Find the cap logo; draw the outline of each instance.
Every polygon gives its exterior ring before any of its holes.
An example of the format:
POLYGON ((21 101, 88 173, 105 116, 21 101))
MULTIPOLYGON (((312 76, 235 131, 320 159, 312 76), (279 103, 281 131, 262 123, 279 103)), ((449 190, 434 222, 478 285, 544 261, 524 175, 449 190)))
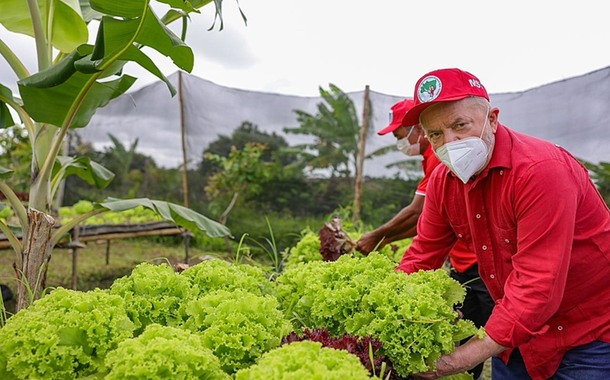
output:
POLYGON ((432 101, 437 98, 440 94, 442 89, 442 83, 438 77, 434 76, 427 76, 420 82, 417 95, 419 100, 423 103, 432 101))
POLYGON ((392 123, 393 121, 393 110, 390 110, 389 113, 389 123, 392 123))

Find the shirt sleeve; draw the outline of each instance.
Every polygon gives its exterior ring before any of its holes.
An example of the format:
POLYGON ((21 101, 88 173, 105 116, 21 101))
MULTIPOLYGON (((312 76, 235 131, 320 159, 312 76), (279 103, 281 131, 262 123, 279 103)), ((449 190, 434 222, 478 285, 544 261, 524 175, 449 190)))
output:
POLYGON ((409 273, 413 273, 419 270, 425 270, 438 269, 442 267, 450 251, 457 239, 448 221, 441 214, 439 204, 443 200, 438 198, 439 190, 435 188, 434 180, 429 182, 426 199, 422 213, 419 218, 417 226, 417 234, 414 238, 412 243, 405 253, 399 265, 396 269, 409 273))
POLYGON ((487 334, 497 343, 506 347, 516 347, 545 332, 548 328, 547 322, 557 311, 562 300, 566 284, 578 205, 583 181, 575 178, 584 174, 577 173, 571 161, 564 156, 564 160, 548 160, 534 164, 517 181, 514 203, 517 229, 517 251, 512 258, 513 271, 509 274, 504 285, 504 296, 499 300, 485 327, 487 334))

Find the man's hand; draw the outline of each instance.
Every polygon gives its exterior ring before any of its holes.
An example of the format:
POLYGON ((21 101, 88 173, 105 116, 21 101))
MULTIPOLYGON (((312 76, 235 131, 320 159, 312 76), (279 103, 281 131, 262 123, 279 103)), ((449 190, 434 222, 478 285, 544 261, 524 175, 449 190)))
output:
POLYGON ((462 373, 475 366, 479 363, 473 365, 466 363, 464 358, 460 357, 460 354, 456 351, 450 355, 443 355, 437 362, 437 366, 436 371, 431 371, 423 373, 413 374, 414 377, 422 379, 431 380, 437 379, 441 377, 462 373))
POLYGON ((356 250, 366 255, 373 251, 376 247, 378 250, 382 248, 386 245, 383 240, 383 236, 379 237, 376 231, 372 231, 365 234, 357 241, 356 250))
POLYGON ((444 355, 437 361, 436 370, 423 373, 413 374, 413 376, 417 378, 431 380, 450 375, 462 373, 474 367, 488 358, 506 350, 507 348, 500 345, 495 342, 488 336, 482 339, 475 336, 464 345, 457 347, 455 351, 449 355, 444 355))

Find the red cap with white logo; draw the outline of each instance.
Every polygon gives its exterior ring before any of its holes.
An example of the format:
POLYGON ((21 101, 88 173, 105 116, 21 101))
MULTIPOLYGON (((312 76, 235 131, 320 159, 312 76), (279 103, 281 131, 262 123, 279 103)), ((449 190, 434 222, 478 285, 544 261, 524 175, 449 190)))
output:
POLYGON ((472 96, 483 97, 489 101, 489 97, 485 89, 478 79, 474 75, 456 68, 435 70, 431 72, 419 79, 415 87, 414 100, 414 105, 406 114, 402 121, 402 125, 414 125, 419 123, 420 114, 428 107, 436 103, 441 102, 457 101, 472 96))
POLYGON ((403 119, 406 113, 414 104, 413 100, 407 99, 397 103, 391 107, 390 114, 390 124, 386 127, 378 132, 379 135, 384 135, 388 133, 392 132, 399 128, 402 124, 403 119))

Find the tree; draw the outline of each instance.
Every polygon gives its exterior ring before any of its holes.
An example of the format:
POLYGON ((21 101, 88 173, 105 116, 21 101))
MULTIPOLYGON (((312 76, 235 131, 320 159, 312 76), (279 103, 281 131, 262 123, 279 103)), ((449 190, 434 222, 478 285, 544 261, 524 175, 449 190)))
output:
MULTIPOLYGON (((149 56, 142 51, 142 47, 149 47, 170 58, 181 69, 189 72, 193 69, 194 55, 191 49, 183 42, 189 14, 208 4, 212 0, 158 0, 172 8, 160 19, 150 6, 151 0, 128 1, 122 0, 59 0, 52 1, 18 0, 2 0, 0 4, 0 22, 8 31, 29 35, 35 39, 38 62, 38 72, 31 74, 12 50, 0 39, 0 52, 18 77, 19 98, 6 86, 0 84, 0 129, 15 125, 8 108, 14 110, 25 127, 32 150, 31 178, 28 207, 21 203, 7 182, 13 170, 0 167, 0 188, 18 217, 22 233, 21 238, 5 224, 0 222, 0 229, 7 237, 16 255, 16 267, 19 277, 17 310, 26 307, 43 292, 47 266, 53 246, 76 225, 88 217, 109 210, 120 211, 142 205, 155 211, 167 219, 190 229, 199 228, 207 231, 211 236, 221 236, 229 233, 227 228, 181 206, 147 199, 133 200, 108 199, 96 205, 95 209, 53 231, 54 220, 50 215, 53 197, 64 177, 71 175, 77 175, 101 189, 109 184, 115 175, 88 157, 60 156, 68 130, 86 127, 96 110, 127 91, 137 78, 123 73, 123 67, 129 61, 135 62, 165 82, 172 96, 177 92, 149 56), (182 39, 175 35, 166 25, 178 19, 184 20, 182 39), (91 20, 100 20, 94 45, 87 43, 91 20)), ((221 0, 214 0, 216 15, 220 19, 222 28, 221 0)))
POLYGON ((236 204, 240 195, 256 195, 262 191, 262 185, 270 180, 272 173, 271 169, 273 164, 260 160, 267 148, 266 146, 258 143, 247 143, 243 150, 237 150, 234 146, 228 158, 209 153, 205 155, 205 159, 220 164, 222 171, 211 176, 205 189, 207 195, 210 200, 210 207, 218 212, 223 208, 225 208, 219 218, 220 223, 225 224, 229 214, 236 204))
MULTIPOLYGON (((307 135, 314 137, 314 142, 310 144, 304 144, 293 147, 311 169, 331 169, 331 178, 337 175, 347 177, 357 172, 357 159, 360 137, 360 124, 353 101, 343 91, 333 84, 329 84, 329 91, 319 87, 320 94, 325 101, 317 105, 317 114, 313 115, 300 110, 295 110, 300 126, 293 128, 287 127, 283 130, 288 133, 307 135)), ((368 114, 370 127, 373 116, 372 112, 368 114)), ((369 128, 369 133, 374 129, 369 128)))
MULTIPOLYGON (((203 157, 207 154, 214 154, 219 156, 228 158, 233 149, 243 150, 247 143, 257 143, 265 145, 267 147, 262 154, 261 159, 266 162, 270 162, 277 160, 284 166, 288 165, 296 159, 294 154, 285 151, 289 146, 284 137, 278 135, 274 132, 271 134, 259 130, 259 126, 248 121, 243 121, 241 125, 229 136, 225 135, 220 135, 216 140, 212 141, 209 145, 203 152, 203 157)), ((204 177, 208 177, 220 169, 218 165, 211 165, 214 163, 204 159, 200 165, 199 170, 204 177)))

